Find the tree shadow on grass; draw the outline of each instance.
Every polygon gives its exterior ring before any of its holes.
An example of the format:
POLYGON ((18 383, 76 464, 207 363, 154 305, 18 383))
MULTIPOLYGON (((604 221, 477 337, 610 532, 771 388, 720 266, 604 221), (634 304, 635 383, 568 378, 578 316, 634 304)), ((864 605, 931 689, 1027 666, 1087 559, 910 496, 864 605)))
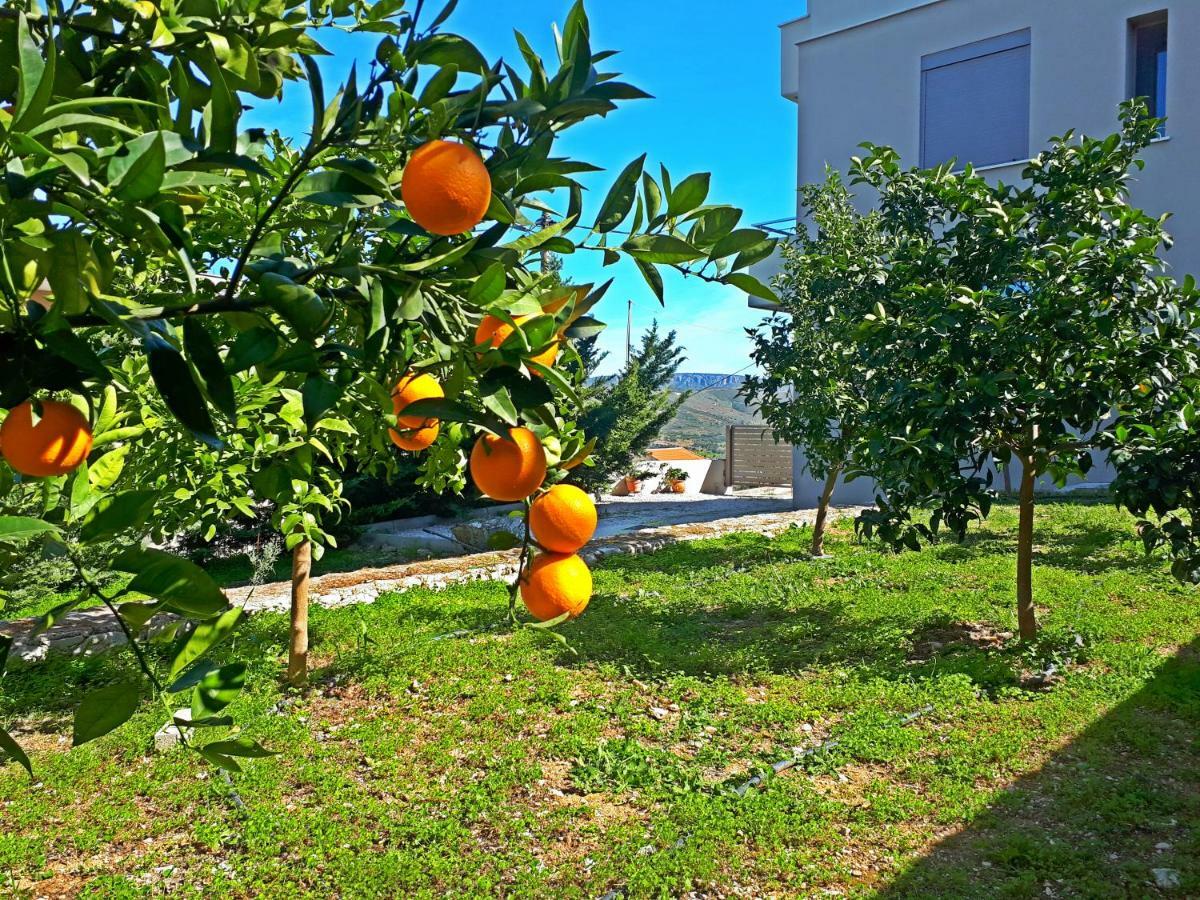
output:
POLYGON ((1092 725, 1039 769, 997 795, 984 812, 962 830, 943 839, 876 895, 881 898, 1100 897, 1200 896, 1200 684, 1200 643, 1199 639, 1165 662, 1144 688, 1092 725))

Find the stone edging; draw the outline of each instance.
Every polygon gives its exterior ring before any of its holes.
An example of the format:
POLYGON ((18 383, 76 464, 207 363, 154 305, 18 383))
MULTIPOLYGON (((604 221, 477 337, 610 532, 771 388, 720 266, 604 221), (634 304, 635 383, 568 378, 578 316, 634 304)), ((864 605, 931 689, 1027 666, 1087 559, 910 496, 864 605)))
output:
MULTIPOLYGON (((457 584, 483 580, 507 580, 515 574, 519 551, 509 550, 325 575, 311 580, 311 602, 329 608, 372 602, 384 593, 421 587, 436 590, 457 584)), ((94 656, 126 644, 125 636, 109 611, 104 607, 73 612, 42 634, 33 634, 38 618, 0 622, 0 633, 14 639, 9 655, 10 669, 41 663, 50 656, 94 656)), ((720 537, 731 533, 752 532, 772 537, 789 528, 812 523, 816 510, 802 510, 761 514, 644 529, 593 542, 579 554, 590 564, 610 556, 648 554, 678 542, 720 537)), ((225 591, 232 604, 244 604, 247 612, 286 611, 290 604, 290 582, 277 582, 253 587, 236 588, 225 591)), ((153 617, 141 634, 150 637, 171 627, 176 617, 166 613, 153 617)), ((859 512, 863 507, 831 508, 831 521, 859 512)))

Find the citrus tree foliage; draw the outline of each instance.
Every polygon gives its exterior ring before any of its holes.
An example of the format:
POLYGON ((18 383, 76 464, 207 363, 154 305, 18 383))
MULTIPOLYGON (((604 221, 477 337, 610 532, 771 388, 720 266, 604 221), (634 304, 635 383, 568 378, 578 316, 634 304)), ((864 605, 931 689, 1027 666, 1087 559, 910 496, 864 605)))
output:
MULTIPOLYGON (((579 175, 596 167, 552 152, 561 131, 646 95, 605 69, 609 51, 594 51, 582 3, 572 8, 557 39, 557 60, 543 61, 520 34, 514 61, 489 62, 468 39, 444 30, 454 2, 435 12, 424 4, 267 1, 96 2, 48 14, 29 0, 15 0, 0 11, 0 325, 0 411, 58 396, 86 410, 97 442, 92 457, 72 474, 31 486, 1 466, 0 546, 25 553, 33 540, 78 562, 81 594, 42 625, 82 602, 104 602, 127 630, 146 680, 84 697, 77 714, 76 742, 88 741, 125 721, 142 692, 190 698, 196 734, 219 734, 244 677, 244 664, 210 662, 240 617, 205 573, 178 555, 137 547, 137 539, 269 502, 288 543, 328 544, 326 521, 341 506, 337 462, 349 450, 387 462, 391 386, 410 368, 437 374, 447 396, 410 411, 443 420, 442 439, 431 448, 425 482, 441 490, 463 486, 461 439, 521 422, 561 450, 553 465, 584 452, 575 385, 557 369, 531 360, 553 343, 594 334, 602 325, 586 314, 605 290, 563 292, 536 271, 539 253, 598 252, 608 264, 628 254, 661 298, 663 266, 764 294, 768 290, 740 269, 772 252, 766 235, 738 225, 740 211, 707 203, 708 176, 653 177, 641 155, 620 172, 596 210, 585 214, 579 175), (461 236, 429 234, 409 217, 398 194, 405 164, 417 146, 450 137, 483 154, 493 190, 484 223, 461 236), (336 89, 326 87, 315 63, 325 28, 372 33, 379 40, 371 63, 336 89), (287 83, 311 96, 308 134, 296 141, 241 125, 244 107, 278 98, 287 83), (146 657, 135 637, 150 614, 176 612, 184 623, 166 664, 146 657), (486 313, 518 326, 499 348, 475 348, 473 330, 486 313), (95 576, 99 568, 129 573, 127 587, 103 589, 95 576), (125 545, 91 568, 80 548, 125 545)), ((201 753, 218 766, 266 752, 245 737, 196 742, 201 753)))
POLYGON ((595 443, 587 467, 580 467, 572 473, 571 480, 594 493, 608 490, 619 475, 629 473, 634 462, 675 416, 688 395, 684 393, 672 397, 669 389, 673 378, 685 358, 683 349, 678 347, 674 330, 661 334, 655 321, 642 337, 640 346, 634 348, 628 365, 611 378, 595 378, 594 371, 607 354, 596 352, 594 345, 581 349, 586 375, 590 382, 583 395, 584 411, 580 425, 595 443))
POLYGON ((779 299, 779 311, 748 332, 752 342, 751 358, 760 370, 747 376, 740 391, 780 439, 803 449, 811 475, 827 482, 820 498, 812 545, 813 554, 821 555, 825 515, 838 477, 847 466, 855 441, 862 435, 870 412, 868 381, 880 374, 872 371, 854 336, 860 319, 887 297, 886 242, 880 233, 877 213, 859 214, 839 174, 830 169, 824 183, 801 187, 802 223, 793 237, 781 245, 784 268, 773 284, 779 299))
POLYGON ((892 149, 867 145, 868 154, 852 163, 853 180, 879 192, 879 223, 888 245, 885 299, 860 321, 856 335, 868 369, 886 376, 869 379, 870 426, 856 450, 855 466, 878 477, 883 491, 878 510, 862 515, 861 532, 914 548, 944 525, 958 535, 988 510, 993 496, 988 464, 1022 464, 1020 539, 1018 543, 1018 611, 1024 638, 1036 633, 1030 582, 1035 477, 1045 473, 1061 484, 1071 474, 1087 475, 1096 451, 1112 445, 1114 415, 1145 402, 1138 385, 1153 384, 1165 395, 1196 368, 1196 291, 1190 279, 1181 285, 1164 275, 1157 253, 1171 245, 1163 221, 1129 205, 1129 174, 1144 166, 1138 155, 1158 135, 1161 122, 1147 118, 1140 103, 1123 105, 1120 132, 1104 138, 1062 136, 1023 169, 1021 185, 992 184, 969 166, 957 172, 951 162, 931 170, 904 170, 892 149))
POLYGON ((1171 573, 1181 581, 1200 585, 1200 415, 1200 384, 1193 378, 1179 387, 1168 382, 1169 391, 1161 395, 1149 381, 1139 384, 1138 392, 1153 398, 1141 408, 1128 409, 1114 427, 1112 437, 1112 460, 1117 473, 1113 488, 1117 502, 1139 517, 1138 529, 1147 553, 1164 550, 1172 560, 1171 573))

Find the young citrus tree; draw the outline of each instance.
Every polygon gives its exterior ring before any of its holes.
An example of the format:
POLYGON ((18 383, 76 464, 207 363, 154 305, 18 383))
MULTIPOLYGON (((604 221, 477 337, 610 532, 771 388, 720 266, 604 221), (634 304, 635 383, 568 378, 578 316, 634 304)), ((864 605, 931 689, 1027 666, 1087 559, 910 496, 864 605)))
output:
MULTIPOLYGON (((1157 253, 1171 245, 1164 221, 1129 205, 1129 174, 1144 165, 1138 155, 1159 133, 1160 121, 1147 118, 1143 105, 1132 101, 1121 108, 1121 132, 1102 138, 1061 136, 1024 168, 1022 186, 990 183, 969 166, 957 172, 951 162, 933 170, 903 170, 893 150, 873 146, 852 167, 854 180, 878 190, 880 226, 888 242, 887 299, 859 321, 856 336, 868 369, 886 375, 868 380, 871 425, 856 449, 856 465, 878 478, 883 492, 878 509, 860 518, 862 532, 915 548, 943 524, 960 536, 972 520, 987 514, 993 494, 987 465, 1021 464, 1016 594, 1020 636, 1029 640, 1038 633, 1031 578, 1034 549, 1035 481, 1045 473, 1061 484, 1071 474, 1087 475, 1096 453, 1111 449, 1133 433, 1113 431, 1121 410, 1141 404, 1139 385, 1155 384, 1166 398, 1197 369, 1197 295, 1191 279, 1179 284, 1165 274, 1157 253), (930 525, 914 517, 915 510, 932 510, 930 525)), ((1145 481, 1140 489, 1159 495, 1166 487, 1145 481)))
POLYGON ((886 297, 886 243, 878 228, 878 213, 858 214, 839 174, 830 169, 824 183, 801 188, 803 220, 795 235, 781 246, 784 266, 773 285, 779 298, 779 312, 747 331, 753 343, 752 358, 762 374, 748 374, 740 393, 753 406, 778 437, 804 450, 808 471, 825 482, 818 501, 811 542, 811 555, 821 557, 829 505, 837 482, 851 459, 855 441, 862 435, 871 410, 867 381, 878 374, 867 365, 855 339, 859 319, 886 297))
MULTIPOLYGON (((493 499, 525 501, 530 529, 515 587, 535 617, 553 623, 580 612, 590 596, 590 577, 574 550, 587 529, 588 509, 569 493, 547 487, 586 454, 574 385, 558 364, 574 339, 602 327, 586 314, 604 292, 568 290, 536 271, 542 252, 629 255, 661 295, 660 266, 766 293, 740 269, 772 248, 765 234, 737 227, 737 210, 705 204, 708 176, 654 180, 640 157, 622 170, 594 216, 585 216, 578 174, 596 167, 552 154, 560 132, 645 94, 598 67, 612 54, 593 51, 583 5, 573 6, 558 37, 556 66, 548 67, 518 35, 523 67, 488 62, 466 38, 441 30, 455 4, 431 14, 423 4, 260 3, 234 0, 218 9, 99 2, 76 14, 47 16, 35 4, 17 2, 0 11, 0 57, 16 62, 0 76, 0 314, 0 452, 5 460, 0 545, 11 548, 38 536, 76 562, 83 591, 54 617, 83 602, 103 602, 118 617, 142 666, 146 684, 119 685, 85 696, 76 716, 76 741, 88 740, 125 722, 144 690, 164 698, 191 691, 191 727, 223 728, 246 668, 210 660, 241 617, 206 574, 180 556, 134 543, 142 535, 192 526, 196 517, 270 504, 296 563, 290 676, 304 677, 306 558, 330 542, 325 521, 340 505, 336 462, 343 453, 428 453, 425 482, 445 490, 462 484, 460 439, 475 439, 468 468, 477 487, 493 499), (314 60, 328 26, 379 35, 369 72, 328 94, 314 60), (239 125, 251 98, 278 98, 286 81, 306 84, 312 111, 307 137, 297 142, 239 125), (149 615, 172 611, 186 622, 166 670, 141 649, 137 634, 149 615), (101 567, 131 573, 119 592, 103 589, 81 553, 117 541, 135 546, 106 556, 101 567), (186 476, 157 404, 175 421, 174 441, 194 440, 213 454, 186 476), (130 387, 140 369, 124 367, 131 353, 142 357, 148 381, 130 387), (112 452, 121 452, 125 470, 110 481, 112 452), (140 457, 159 477, 135 481, 140 457), (26 502, 35 491, 44 498, 36 515, 26 502), (150 390, 152 403, 121 407, 150 390)), ((224 738, 197 746, 217 766, 266 752, 247 738, 224 738)), ((4 754, 28 764, 16 743, 1 731, 4 754)))

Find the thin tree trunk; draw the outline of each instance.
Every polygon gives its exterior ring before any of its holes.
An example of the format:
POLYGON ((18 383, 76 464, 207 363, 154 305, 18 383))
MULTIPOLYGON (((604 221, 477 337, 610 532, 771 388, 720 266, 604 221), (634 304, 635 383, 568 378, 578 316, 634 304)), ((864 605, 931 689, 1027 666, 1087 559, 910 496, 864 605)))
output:
POLYGON ((1017 606, 1019 633, 1022 640, 1033 640, 1037 637, 1038 628, 1032 593, 1032 566, 1034 515, 1035 511, 1034 494, 1035 474, 1032 460, 1025 457, 1022 461, 1022 473, 1019 498, 1019 517, 1016 584, 1017 588, 1017 606))
POLYGON ((838 464, 831 467, 821 494, 814 524, 811 548, 811 555, 815 557, 824 556, 824 550, 823 541, 826 525, 829 504, 835 488, 842 466, 838 464))
POLYGON ((309 587, 312 554, 310 541, 306 539, 296 545, 293 551, 291 605, 291 623, 287 680, 294 686, 298 687, 306 684, 308 671, 307 662, 309 642, 308 625, 309 587))

